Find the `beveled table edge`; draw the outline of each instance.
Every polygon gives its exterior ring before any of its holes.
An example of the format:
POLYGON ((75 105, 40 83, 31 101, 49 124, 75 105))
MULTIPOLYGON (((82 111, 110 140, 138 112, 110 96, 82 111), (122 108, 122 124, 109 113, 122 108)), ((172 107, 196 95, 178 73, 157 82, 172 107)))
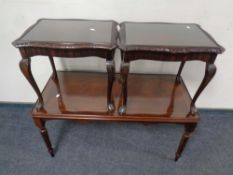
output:
POLYGON ((40 18, 32 25, 28 28, 26 30, 19 38, 12 42, 12 45, 16 47, 16 48, 27 47, 36 47, 45 48, 64 49, 103 49, 112 50, 116 48, 117 48, 117 43, 118 33, 117 28, 118 24, 116 21, 112 20, 106 20, 78 19, 65 19, 67 18, 62 19, 44 18, 40 18), (89 21, 108 22, 112 22, 112 28, 111 43, 103 43, 75 42, 54 42, 32 41, 22 40, 22 38, 36 26, 41 20, 66 20, 73 21, 89 21))
POLYGON ((119 24, 120 28, 119 33, 119 43, 118 45, 119 49, 123 50, 124 51, 154 51, 158 52, 177 53, 201 53, 205 52, 212 53, 218 53, 216 54, 223 53, 225 50, 225 48, 218 44, 212 36, 202 28, 199 24, 195 23, 182 23, 162 22, 136 22, 128 21, 124 21, 119 24), (203 32, 204 32, 209 39, 216 44, 217 47, 197 47, 177 46, 162 46, 164 45, 159 46, 141 45, 126 45, 125 36, 125 25, 126 23, 130 23, 147 24, 178 24, 195 25, 203 32))

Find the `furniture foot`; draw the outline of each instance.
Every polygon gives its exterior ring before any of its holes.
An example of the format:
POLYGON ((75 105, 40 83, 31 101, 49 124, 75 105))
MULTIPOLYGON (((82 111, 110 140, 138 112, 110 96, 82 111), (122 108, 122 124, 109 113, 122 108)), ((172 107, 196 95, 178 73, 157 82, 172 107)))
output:
POLYGON ((43 98, 41 93, 36 83, 31 71, 31 59, 29 58, 24 58, 20 61, 19 65, 22 72, 25 77, 31 85, 36 93, 38 97, 38 104, 37 109, 43 109, 43 98))
POLYGON ((115 108, 114 104, 113 103, 109 103, 108 106, 108 112, 112 112, 110 113, 114 112, 115 108))
POLYGON ((48 151, 52 158, 53 156, 54 158, 54 152, 49 138, 47 130, 45 127, 45 121, 39 118, 33 118, 36 126, 40 129, 40 132, 43 139, 47 147, 48 151))
POLYGON ((118 109, 120 110, 118 111, 120 115, 124 115, 126 112, 127 107, 126 106, 122 106, 118 109))
POLYGON ((190 113, 193 115, 195 115, 197 111, 195 107, 195 103, 197 99, 201 93, 212 79, 214 76, 216 72, 216 67, 213 62, 211 63, 206 63, 205 74, 203 79, 197 91, 194 96, 190 105, 190 113))
POLYGON ((113 85, 115 78, 115 64, 113 60, 109 61, 107 61, 106 64, 108 76, 108 82, 107 97, 107 102, 108 112, 112 113, 113 111, 114 113, 115 108, 114 101, 112 95, 112 91, 113 85))
POLYGON ((186 61, 182 61, 179 68, 176 78, 176 82, 179 83, 181 82, 181 75, 185 62, 186 61))
POLYGON ((183 134, 177 150, 175 158, 175 161, 177 161, 180 157, 190 137, 192 133, 195 129, 197 124, 195 123, 191 123, 193 124, 185 124, 185 130, 184 134, 183 134))
POLYGON ((129 70, 129 63, 125 63, 124 60, 121 64, 121 68, 120 72, 121 76, 121 87, 122 85, 121 94, 122 103, 121 105, 118 112, 119 112, 120 115, 124 115, 126 113, 127 105, 127 82, 129 70))
POLYGON ((48 134, 47 129, 43 128, 45 129, 41 129, 40 131, 43 138, 45 142, 48 149, 48 151, 52 158, 53 156, 54 158, 54 152, 50 142, 48 134))

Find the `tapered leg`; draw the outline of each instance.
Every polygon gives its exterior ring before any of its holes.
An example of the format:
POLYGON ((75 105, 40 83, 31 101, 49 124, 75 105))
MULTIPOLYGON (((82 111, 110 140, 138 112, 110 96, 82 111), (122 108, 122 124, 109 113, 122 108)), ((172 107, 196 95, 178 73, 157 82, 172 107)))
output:
POLYGON ((193 115, 195 115, 197 111, 196 112, 195 103, 197 99, 201 93, 212 79, 214 76, 216 72, 216 65, 215 67, 214 63, 206 63, 205 74, 203 79, 199 87, 192 100, 190 107, 190 113, 193 115))
POLYGON ((179 84, 181 81, 181 75, 185 62, 186 61, 182 61, 179 68, 176 78, 176 80, 179 84))
POLYGON ((108 76, 108 82, 107 97, 108 112, 112 112, 110 113, 114 112, 115 109, 114 102, 112 95, 112 91, 113 85, 115 78, 115 64, 113 60, 109 61, 107 61, 106 64, 108 76))
POLYGON ((30 58, 26 58, 25 60, 25 58, 21 60, 19 64, 21 70, 23 74, 31 85, 35 91, 38 97, 38 103, 39 101, 37 108, 38 109, 43 109, 43 100, 42 95, 35 81, 31 71, 31 60, 30 58))
POLYGON ((184 134, 183 134, 177 150, 175 158, 175 161, 177 161, 180 157, 188 141, 188 140, 190 137, 192 133, 195 129, 197 124, 195 123, 191 123, 193 124, 185 124, 185 130, 184 134))
POLYGON ((54 156, 54 152, 49 138, 47 130, 45 127, 45 121, 41 120, 43 119, 37 118, 33 118, 36 126, 39 128, 41 135, 47 147, 48 151, 53 158, 54 156))
POLYGON ((121 93, 121 98, 122 100, 121 105, 119 109, 119 113, 120 115, 124 115, 126 113, 127 105, 127 82, 129 70, 129 63, 126 63, 123 61, 122 60, 120 73, 121 75, 121 87, 122 85, 121 93))

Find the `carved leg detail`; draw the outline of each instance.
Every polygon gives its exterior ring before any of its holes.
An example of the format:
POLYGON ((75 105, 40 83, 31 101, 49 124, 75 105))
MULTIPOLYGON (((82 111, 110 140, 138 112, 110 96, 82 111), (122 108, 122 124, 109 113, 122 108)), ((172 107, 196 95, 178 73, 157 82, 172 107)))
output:
POLYGON ((54 61, 52 56, 49 56, 49 60, 53 71, 53 79, 56 81, 58 81, 58 78, 56 69, 54 61))
POLYGON ((37 105, 37 109, 43 109, 43 100, 42 95, 35 81, 31 71, 31 59, 29 58, 27 59, 22 59, 19 64, 21 70, 23 74, 31 85, 35 91, 38 97, 39 105, 38 107, 37 105))
POLYGON ((120 115, 124 115, 126 113, 127 105, 127 82, 129 70, 129 63, 122 62, 121 64, 121 68, 120 72, 121 76, 121 87, 122 85, 121 96, 122 102, 120 107, 119 109, 119 113, 120 115))
POLYGON ((206 63, 205 74, 203 79, 199 87, 192 100, 190 107, 190 112, 193 116, 197 112, 195 107, 195 103, 197 99, 201 93, 212 79, 214 76, 216 72, 216 66, 212 63, 206 63))
POLYGON ((188 141, 188 140, 190 137, 192 133, 195 129, 197 124, 196 123, 194 124, 186 124, 185 126, 185 130, 184 134, 183 134, 177 150, 175 158, 175 161, 177 161, 180 157, 188 141))
POLYGON ((45 127, 45 121, 44 121, 41 119, 37 118, 33 118, 36 126, 40 129, 40 132, 43 139, 47 147, 49 153, 53 158, 54 156, 54 152, 49 138, 47 130, 45 127))
POLYGON ((176 78, 176 80, 179 84, 181 81, 181 75, 185 62, 186 61, 182 61, 179 68, 176 78))
POLYGON ((115 65, 114 61, 107 61, 106 64, 108 75, 108 82, 107 97, 108 112, 112 112, 110 113, 114 112, 115 109, 114 102, 112 95, 112 91, 113 85, 115 78, 115 65))

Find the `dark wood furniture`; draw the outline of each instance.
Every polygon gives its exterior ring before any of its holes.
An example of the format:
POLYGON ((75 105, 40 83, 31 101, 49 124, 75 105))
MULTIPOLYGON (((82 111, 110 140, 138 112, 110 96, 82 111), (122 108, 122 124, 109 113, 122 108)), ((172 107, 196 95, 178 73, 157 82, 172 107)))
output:
MULTIPOLYGON (((180 117, 185 125, 185 131, 181 139, 176 155, 175 160, 178 160, 191 134, 194 130, 198 122, 199 116, 195 104, 196 100, 215 74, 216 70, 216 66, 214 64, 217 54, 222 53, 224 49, 214 41, 215 40, 197 24, 160 23, 147 23, 125 22, 120 24, 119 48, 121 49, 121 57, 122 61, 121 66, 121 81, 122 85, 121 96, 121 103, 118 109, 120 115, 125 116, 131 116, 133 112, 135 116, 146 116, 148 115, 156 121, 157 116, 164 117, 164 122, 175 123, 178 122, 173 120, 173 116, 180 117), (155 101, 151 100, 151 102, 140 99, 135 99, 130 92, 137 86, 140 92, 140 88, 144 88, 143 80, 132 83, 129 86, 128 77, 130 62, 141 59, 145 60, 170 61, 177 61, 181 62, 180 67, 176 76, 168 75, 167 76, 161 75, 161 79, 165 78, 170 79, 170 85, 163 86, 164 81, 154 81, 153 93, 158 93, 163 97, 157 97, 155 101), (193 98, 190 97, 181 77, 182 70, 186 61, 191 61, 194 60, 198 60, 206 63, 205 75, 198 89, 193 98), (134 100, 140 108, 133 111, 131 109, 131 103, 134 100), (170 90, 171 94, 171 97, 166 99, 162 94, 170 90), (178 87, 180 91, 178 93, 178 87), (182 103, 186 103, 183 106, 182 103), (127 100, 129 96, 129 101, 127 100), (151 107, 150 109, 147 105, 151 107)), ((152 92, 146 88, 145 95, 150 96, 152 92)), ((148 82, 153 80, 148 78, 148 82)))
MULTIPOLYGON (((105 105, 101 114, 110 115, 114 112, 114 103, 112 95, 112 88, 114 80, 115 68, 113 59, 115 50, 117 46, 117 23, 113 21, 82 20, 75 19, 40 19, 23 34, 20 38, 13 42, 14 47, 19 48, 22 58, 20 62, 20 67, 22 72, 37 94, 38 98, 35 108, 32 114, 36 125, 40 129, 41 133, 51 155, 54 155, 52 147, 45 126, 45 121, 51 117, 52 118, 53 113, 49 110, 53 110, 54 106, 47 106, 49 99, 42 93, 46 93, 46 88, 51 88, 47 85, 43 92, 41 93, 32 74, 31 67, 31 57, 40 55, 43 56, 48 56, 53 70, 53 74, 48 84, 55 83, 57 88, 55 89, 57 93, 53 96, 49 95, 50 99, 57 98, 58 103, 52 105, 58 105, 63 117, 58 114, 61 118, 67 118, 65 105, 68 101, 62 101, 67 97, 60 92, 63 92, 59 85, 63 83, 63 79, 59 79, 59 75, 56 70, 53 57, 63 57, 68 58, 81 57, 94 56, 106 59, 107 74, 106 83, 107 81, 106 89, 102 89, 106 94, 101 102, 106 100, 105 105), (44 115, 48 117, 45 120, 44 115)), ((86 79, 82 79, 83 82, 77 82, 83 85, 79 87, 83 89, 90 89, 87 84, 85 84, 86 79)), ((92 114, 93 113, 98 114, 95 110, 90 112, 88 108, 86 112, 81 112, 81 116, 86 114, 92 114)), ((80 98, 81 103, 93 103, 93 100, 86 101, 80 98)), ((92 90, 99 90, 99 85, 96 83, 92 90)), ((74 101, 71 106, 77 104, 74 101)), ((74 82, 79 81, 74 78, 74 82)))
POLYGON ((217 54, 222 52, 223 48, 218 45, 202 30, 197 25, 191 24, 166 24, 132 23, 122 23, 120 26, 120 41, 119 45, 122 55, 121 75, 115 74, 115 70, 113 58, 115 49, 117 46, 117 23, 113 21, 69 20, 63 20, 41 19, 34 25, 27 30, 20 38, 13 42, 13 45, 19 48, 22 58, 20 65, 22 72, 34 89, 38 97, 38 99, 32 112, 33 119, 36 125, 39 129, 48 149, 49 153, 54 156, 53 150, 45 124, 47 120, 57 120, 61 119, 65 120, 88 121, 92 120, 99 121, 137 122, 152 123, 176 123, 185 125, 185 132, 182 137, 177 151, 175 160, 177 160, 181 154, 188 139, 195 128, 199 120, 199 116, 194 105, 197 98, 202 91, 214 75, 216 69, 214 63, 215 58, 217 54), (107 69, 108 74, 102 73, 73 72, 65 71, 56 71, 55 65, 53 61, 53 57, 65 57, 69 58, 86 56, 95 56, 106 59, 107 69), (129 62, 139 59, 147 59, 165 61, 181 61, 181 65, 177 75, 147 75, 131 74, 128 77, 129 67, 129 62), (192 100, 180 75, 185 62, 189 60, 200 60, 206 62, 206 72, 201 86, 192 100), (33 77, 31 69, 31 57, 40 55, 48 56, 52 67, 53 73, 41 93, 33 77), (120 80, 113 83, 116 77, 120 80), (117 103, 117 110, 114 109, 117 103), (127 95, 129 98, 127 104, 127 95))

